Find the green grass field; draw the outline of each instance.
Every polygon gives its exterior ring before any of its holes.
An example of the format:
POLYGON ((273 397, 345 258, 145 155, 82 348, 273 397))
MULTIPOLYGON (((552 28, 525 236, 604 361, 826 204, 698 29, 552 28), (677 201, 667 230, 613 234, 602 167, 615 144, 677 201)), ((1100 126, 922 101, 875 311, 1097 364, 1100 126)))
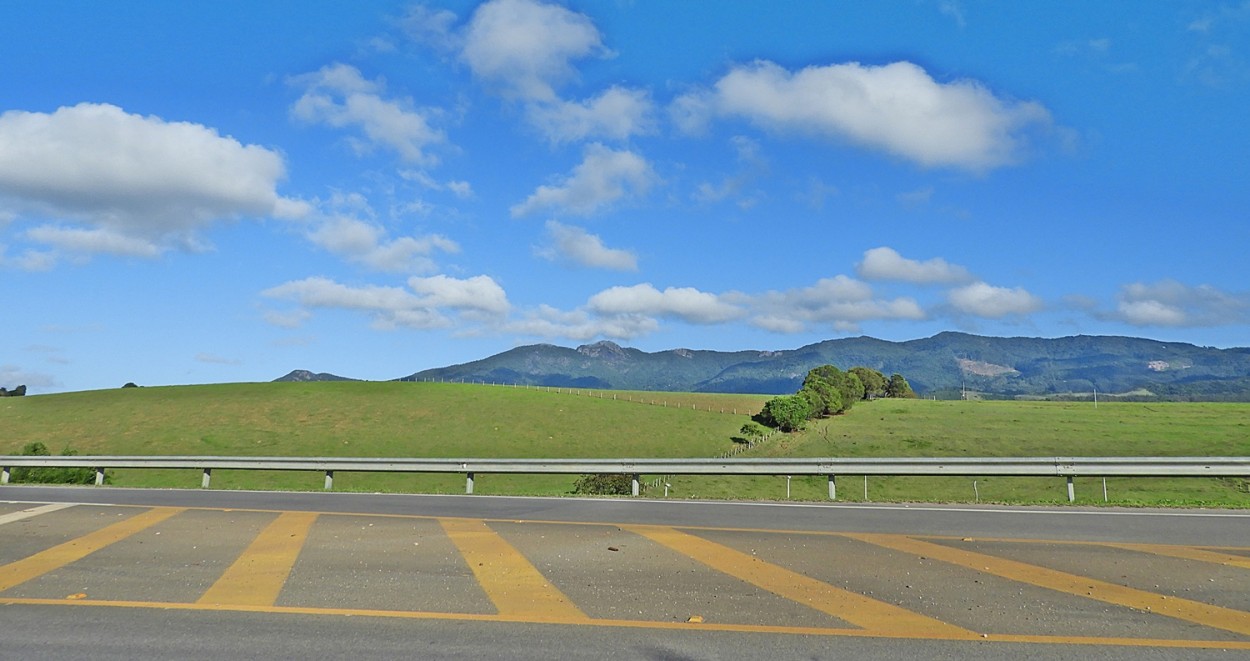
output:
MULTIPOLYGON (((82 454, 405 457, 714 457, 734 447, 737 432, 768 396, 597 391, 435 383, 339 382, 236 384, 110 390, 0 399, 0 454, 17 454, 27 442, 43 442, 55 453, 68 446, 82 454)), ((1111 456, 1250 455, 1250 404, 1190 404, 1085 403, 881 400, 859 404, 844 416, 814 422, 804 433, 776 436, 740 457, 807 456, 1111 456)), ((950 502, 1067 502, 1063 479, 977 478, 947 478, 872 477, 868 482, 868 500, 950 502)), ((1119 479, 1106 482, 1111 504, 1250 507, 1250 483, 1243 479, 1119 479)), ((672 477, 667 479, 671 498, 784 499, 785 477, 672 477)), ((463 493, 463 476, 338 473, 335 490, 463 493)), ((212 487, 238 489, 319 489, 322 476, 314 473, 214 471, 212 487)), ((477 493, 568 494, 576 476, 477 475, 477 493)), ((121 486, 199 486, 198 471, 116 470, 111 483, 121 486)), ((822 501, 826 496, 825 478, 795 478, 791 483, 791 498, 822 501)), ((1102 480, 1077 479, 1078 505, 1103 503, 1102 480)), ((839 476, 839 499, 864 500, 864 483, 859 476, 839 476)), ((661 497, 662 486, 646 494, 661 497)))

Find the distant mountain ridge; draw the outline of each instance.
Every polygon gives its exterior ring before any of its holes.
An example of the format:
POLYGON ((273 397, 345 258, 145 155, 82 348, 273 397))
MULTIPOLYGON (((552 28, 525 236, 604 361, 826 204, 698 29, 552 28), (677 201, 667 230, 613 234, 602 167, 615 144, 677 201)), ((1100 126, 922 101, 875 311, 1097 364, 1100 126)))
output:
POLYGON ((330 381, 353 381, 358 380, 327 373, 316 373, 306 370, 294 370, 287 374, 274 380, 274 382, 307 382, 330 381))
POLYGON ((781 394, 796 391, 808 369, 830 363, 843 369, 863 365, 887 374, 902 373, 919 394, 955 398, 966 390, 997 398, 1072 397, 1098 394, 1142 399, 1250 401, 1250 348, 1222 349, 1120 336, 1075 336, 1059 338, 987 337, 946 331, 929 338, 898 342, 862 337, 829 340, 791 350, 729 352, 679 349, 650 353, 605 341, 569 348, 545 344, 518 347, 478 361, 415 372, 399 381, 439 380, 632 390, 781 394))

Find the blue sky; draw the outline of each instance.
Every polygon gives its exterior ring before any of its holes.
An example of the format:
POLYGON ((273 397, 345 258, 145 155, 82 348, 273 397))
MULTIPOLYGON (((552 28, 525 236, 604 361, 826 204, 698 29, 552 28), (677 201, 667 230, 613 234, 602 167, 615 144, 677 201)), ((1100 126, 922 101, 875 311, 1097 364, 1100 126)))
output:
POLYGON ((0 3, 0 385, 41 393, 122 386, 270 380, 296 368, 385 380, 538 342, 574 346, 603 339, 642 349, 785 349, 848 335, 907 341, 947 330, 1006 336, 1128 335, 1224 347, 1250 345, 1250 184, 1250 2, 979 2, 968 0, 857 2, 600 1, 223 2, 61 2, 0 3))

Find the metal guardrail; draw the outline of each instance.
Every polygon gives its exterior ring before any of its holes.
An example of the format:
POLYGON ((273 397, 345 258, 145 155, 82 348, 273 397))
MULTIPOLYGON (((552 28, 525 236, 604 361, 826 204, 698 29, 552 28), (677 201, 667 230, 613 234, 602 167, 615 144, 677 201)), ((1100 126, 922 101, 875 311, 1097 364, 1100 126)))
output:
POLYGON ((456 459, 163 456, 0 456, 0 484, 8 484, 12 467, 50 467, 89 468, 96 471, 96 485, 103 484, 106 469, 139 468, 190 469, 203 470, 201 488, 209 488, 212 470, 274 470, 319 471, 325 472, 325 489, 332 489, 335 471, 372 472, 457 473, 466 474, 466 493, 473 494, 475 474, 619 474, 632 476, 633 495, 638 496, 640 474, 682 475, 827 475, 830 499, 836 499, 836 475, 943 476, 968 476, 977 477, 1022 476, 1066 477, 1070 502, 1075 499, 1073 477, 1250 477, 1250 457, 1119 457, 921 458, 661 459, 456 459))

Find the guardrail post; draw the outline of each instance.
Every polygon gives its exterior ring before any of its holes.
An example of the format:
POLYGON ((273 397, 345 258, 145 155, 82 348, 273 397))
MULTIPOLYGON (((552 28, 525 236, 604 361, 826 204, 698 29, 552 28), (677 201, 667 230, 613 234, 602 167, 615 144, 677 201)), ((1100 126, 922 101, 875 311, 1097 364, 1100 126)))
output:
POLYGON ((830 500, 837 500, 836 483, 835 475, 829 473, 828 478, 828 495, 830 500))
POLYGON ((326 470, 325 473, 324 490, 331 490, 333 486, 333 479, 334 471, 330 470, 326 470))
POLYGON ((1066 478, 1067 482, 1067 490, 1068 498, 1069 502, 1075 502, 1074 484, 1072 475, 1066 478))
POLYGON ((96 468, 95 483, 96 486, 100 486, 104 484, 105 474, 105 469, 101 467, 96 468))
POLYGON ((6 466, 0 469, 0 484, 8 484, 10 479, 10 468, 6 466))
POLYGON ((639 474, 631 474, 631 492, 632 496, 636 497, 640 495, 640 491, 639 474))
POLYGON ((203 469, 202 483, 200 487, 205 489, 209 488, 211 476, 211 468, 206 468, 203 469))
POLYGON ((466 472, 466 494, 470 495, 474 493, 474 472, 466 472))

